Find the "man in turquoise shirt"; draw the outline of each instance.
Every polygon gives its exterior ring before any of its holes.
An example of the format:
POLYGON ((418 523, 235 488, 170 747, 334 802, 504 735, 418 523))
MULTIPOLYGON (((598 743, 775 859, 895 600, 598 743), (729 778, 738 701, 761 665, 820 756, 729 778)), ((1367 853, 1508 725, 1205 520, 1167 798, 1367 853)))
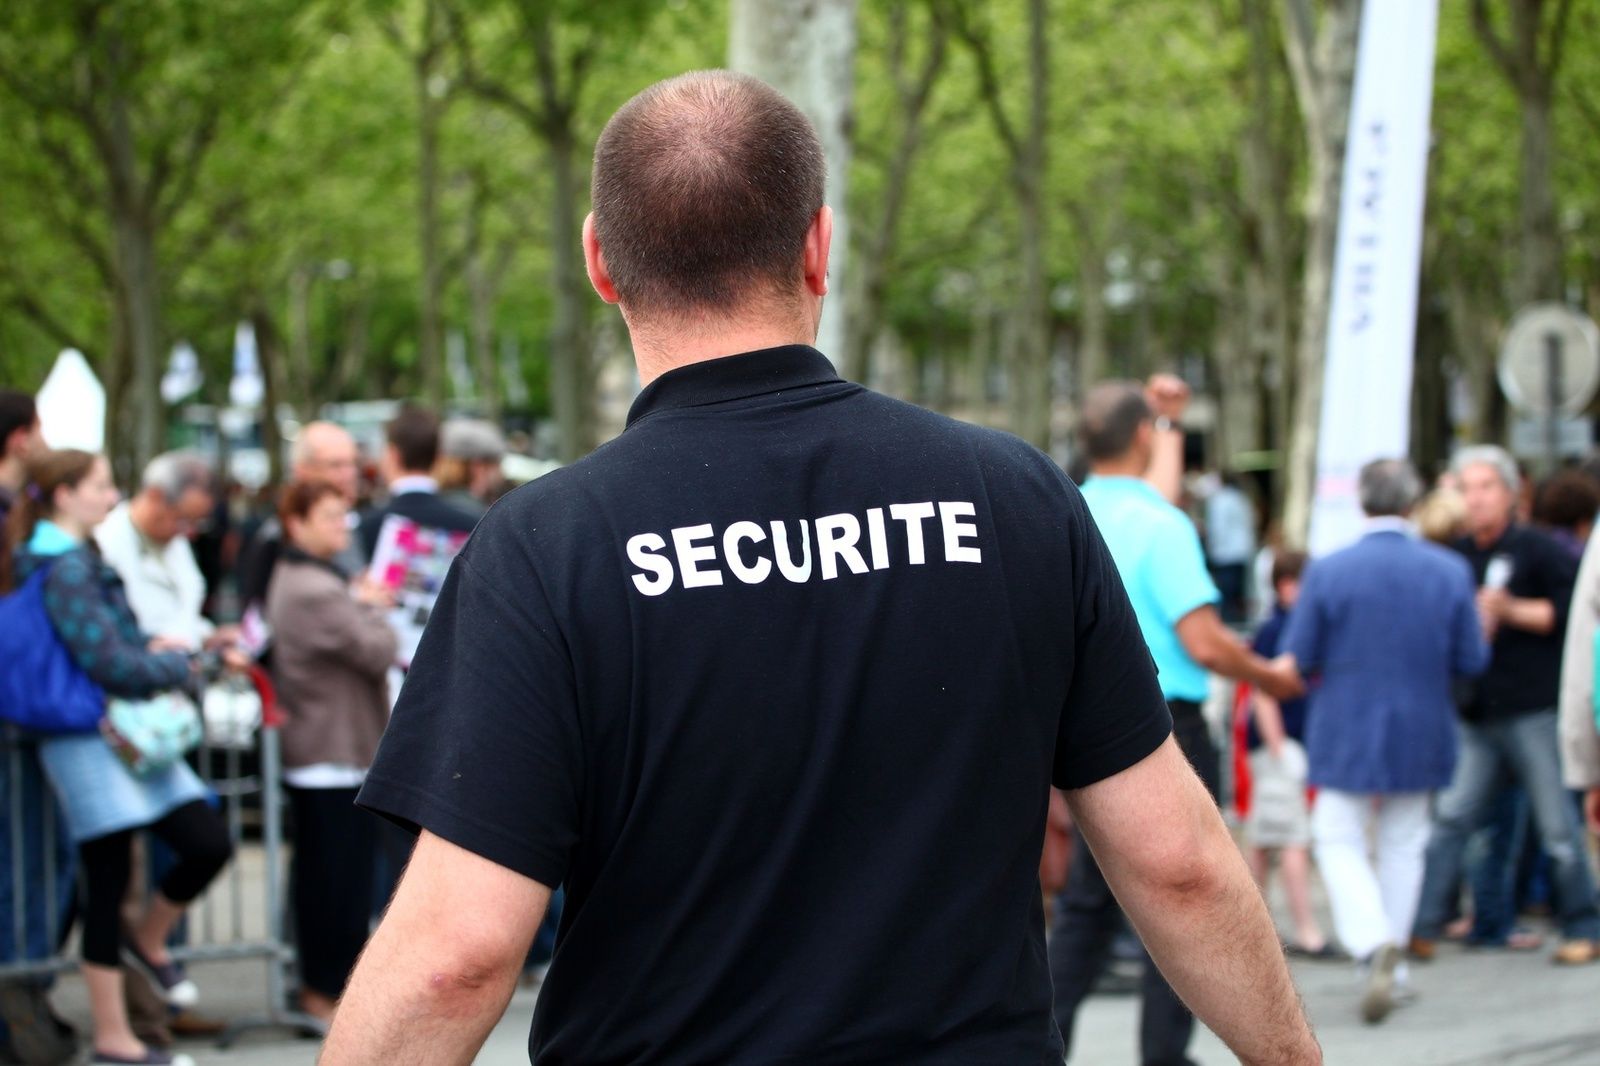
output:
MULTIPOLYGON (((1082 492, 1127 590, 1173 717, 1175 737, 1199 776, 1215 797, 1220 771, 1218 754, 1200 711, 1209 689, 1209 672, 1249 682, 1280 699, 1300 694, 1300 681, 1291 663, 1259 658, 1224 626, 1217 608, 1220 596, 1207 570, 1199 537, 1193 523, 1149 481, 1158 439, 1175 433, 1187 392, 1149 392, 1135 382, 1110 382, 1090 390, 1080 423, 1092 473, 1082 492)), ((1049 946, 1057 1022, 1070 1054, 1075 1010, 1098 978, 1122 921, 1120 910, 1082 835, 1078 834, 1068 883, 1059 900, 1055 934, 1049 946)), ((1193 1018, 1154 965, 1146 965, 1144 980, 1140 1037, 1142 1063, 1146 1066, 1186 1066, 1193 1018)))

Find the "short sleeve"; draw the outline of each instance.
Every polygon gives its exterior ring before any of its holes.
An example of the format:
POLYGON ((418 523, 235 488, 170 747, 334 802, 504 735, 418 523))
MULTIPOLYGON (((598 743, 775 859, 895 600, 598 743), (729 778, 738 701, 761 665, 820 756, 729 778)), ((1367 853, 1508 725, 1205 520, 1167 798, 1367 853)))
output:
POLYGON ((1221 598, 1206 566, 1199 536, 1192 523, 1178 515, 1173 515, 1168 528, 1163 529, 1159 541, 1160 548, 1144 560, 1143 589, 1154 604, 1164 625, 1173 626, 1184 617, 1200 607, 1218 603, 1221 598))
POLYGON ((1074 517, 1075 632, 1072 675, 1058 729, 1054 766, 1054 784, 1061 789, 1081 789, 1129 768, 1153 753, 1172 732, 1171 716, 1159 684, 1155 666, 1116 566, 1087 510, 1072 489, 1078 511, 1074 517))
POLYGON ((531 573, 514 582, 479 571, 465 553, 454 562, 442 588, 358 803, 413 832, 423 829, 554 889, 563 882, 578 832, 582 778, 582 748, 570 656, 531 573))

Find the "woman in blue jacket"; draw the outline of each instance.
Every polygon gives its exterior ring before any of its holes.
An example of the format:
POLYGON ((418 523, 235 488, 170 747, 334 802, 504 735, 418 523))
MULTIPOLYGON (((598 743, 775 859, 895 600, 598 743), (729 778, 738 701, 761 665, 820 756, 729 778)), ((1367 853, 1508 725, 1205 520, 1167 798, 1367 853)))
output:
MULTIPOLYGON (((165 941, 188 904, 202 892, 231 857, 231 845, 224 821, 208 804, 205 786, 182 760, 146 776, 134 777, 99 732, 51 737, 42 743, 39 756, 63 809, 68 831, 77 845, 86 888, 82 924, 83 971, 94 1015, 94 1064, 169 1064, 189 1061, 146 1046, 133 1034, 126 1011, 120 962, 123 958, 149 975, 172 1005, 191 1006, 199 995, 168 955, 165 941), (160 884, 142 921, 124 937, 119 910, 130 880, 132 833, 148 828, 177 852, 180 860, 160 884)), ((9 591, 45 566, 44 602, 53 626, 78 666, 110 696, 139 700, 186 685, 196 669, 195 658, 139 631, 119 578, 99 557, 90 533, 119 500, 106 459, 86 452, 65 450, 45 453, 30 464, 30 482, 9 519, 0 558, 0 591, 9 591)))

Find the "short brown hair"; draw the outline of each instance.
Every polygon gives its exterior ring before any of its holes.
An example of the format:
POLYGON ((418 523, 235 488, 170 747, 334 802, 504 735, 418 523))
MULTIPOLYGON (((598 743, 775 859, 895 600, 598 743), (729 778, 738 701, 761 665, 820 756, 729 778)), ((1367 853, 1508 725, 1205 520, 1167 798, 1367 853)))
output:
POLYGON ((406 471, 424 473, 431 471, 438 457, 440 434, 440 420, 431 410, 406 403, 386 426, 386 441, 396 449, 401 465, 406 471))
POLYGON ((343 493, 331 482, 318 480, 289 483, 280 493, 278 508, 278 516, 286 532, 289 520, 303 521, 321 500, 330 496, 338 497, 343 501, 343 493))
POLYGON ((807 117, 778 91, 752 77, 723 70, 688 73, 650 86, 618 110, 605 127, 595 148, 592 187, 595 232, 610 277, 622 302, 632 310, 678 313, 700 309, 728 309, 765 289, 775 293, 800 281, 806 233, 823 204, 826 168, 820 140, 807 117))
POLYGON ((1600 508, 1600 488, 1589 474, 1581 470, 1570 469, 1558 472, 1542 483, 1536 492, 1532 516, 1536 523, 1558 529, 1575 530, 1584 523, 1593 523, 1600 508))
POLYGON ((1083 445, 1092 461, 1100 462, 1122 458, 1132 448, 1140 425, 1154 417, 1144 390, 1139 383, 1127 380, 1114 380, 1094 386, 1085 397, 1080 427, 1083 445))
POLYGON ((1275 592, 1280 583, 1286 580, 1300 580, 1309 562, 1309 557, 1305 552, 1286 550, 1275 553, 1271 570, 1271 585, 1275 592))

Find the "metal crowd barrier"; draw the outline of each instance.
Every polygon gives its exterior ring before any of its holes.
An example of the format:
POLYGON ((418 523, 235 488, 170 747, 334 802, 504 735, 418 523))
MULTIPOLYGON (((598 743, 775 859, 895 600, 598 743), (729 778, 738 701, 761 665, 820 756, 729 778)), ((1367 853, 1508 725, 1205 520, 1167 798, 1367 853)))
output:
MULTIPOLYGON (((261 700, 262 716, 258 735, 259 764, 252 773, 246 765, 249 752, 236 743, 217 745, 209 728, 194 765, 217 798, 237 855, 228 868, 189 909, 186 919, 189 941, 172 949, 173 957, 184 964, 259 958, 267 964, 265 1011, 232 1022, 218 1040, 218 1047, 227 1048, 248 1032, 266 1028, 285 1028, 311 1035, 323 1035, 323 1022, 287 1007, 288 974, 296 955, 285 934, 282 764, 279 731, 281 721, 266 674, 257 669, 251 679, 261 700), (250 800, 258 801, 262 860, 261 919, 252 930, 247 914, 245 873, 242 861, 250 800)), ((26 847, 29 811, 25 809, 23 774, 37 772, 35 743, 7 724, 0 732, 0 758, 6 767, 6 824, 10 842, 11 913, 0 917, 10 925, 15 962, 0 962, 0 980, 45 976, 77 968, 78 958, 57 952, 46 957, 28 957, 29 909, 42 909, 47 933, 44 943, 59 946, 61 939, 54 902, 60 883, 55 857, 62 830, 52 803, 40 810, 42 847, 32 852, 26 847), (29 877, 28 862, 43 855, 42 880, 29 877), (41 880, 44 906, 30 896, 30 881, 41 880)))

